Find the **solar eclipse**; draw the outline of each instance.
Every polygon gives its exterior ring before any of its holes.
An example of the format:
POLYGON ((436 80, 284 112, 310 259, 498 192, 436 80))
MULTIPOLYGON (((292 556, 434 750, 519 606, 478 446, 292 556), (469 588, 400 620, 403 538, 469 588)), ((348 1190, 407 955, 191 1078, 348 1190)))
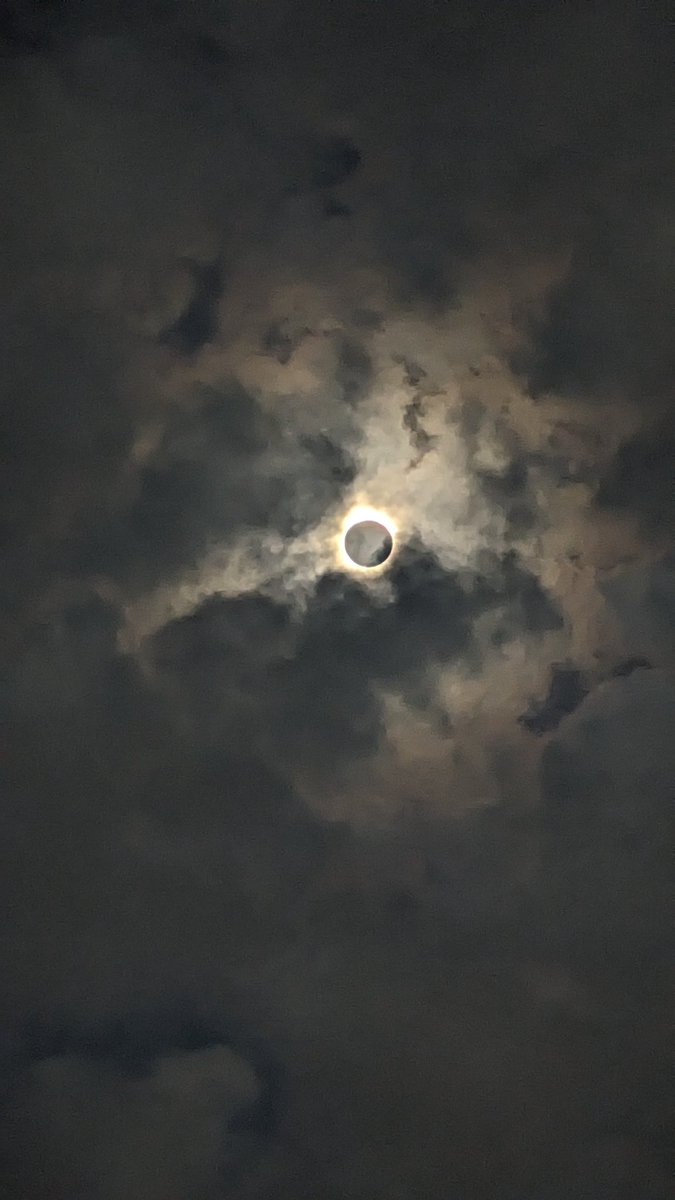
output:
POLYGON ((394 548, 396 529, 394 522, 387 514, 366 506, 358 506, 351 510, 345 520, 340 539, 341 558, 344 565, 353 570, 361 570, 372 571, 382 567, 390 558, 394 548))

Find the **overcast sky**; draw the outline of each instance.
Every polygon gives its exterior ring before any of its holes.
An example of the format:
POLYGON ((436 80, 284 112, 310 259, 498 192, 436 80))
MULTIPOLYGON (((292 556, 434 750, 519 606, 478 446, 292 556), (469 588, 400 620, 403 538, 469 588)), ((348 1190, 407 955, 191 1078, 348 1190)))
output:
POLYGON ((670 1200, 675 1196, 674 928, 675 662, 675 152, 674 27, 666 4, 454 0, 9 0, 0 7, 0 714, 1 912, 0 1001, 0 1198, 11 1200, 670 1200), (385 568, 354 572, 340 552, 340 530, 357 505, 383 512, 398 532, 385 568))

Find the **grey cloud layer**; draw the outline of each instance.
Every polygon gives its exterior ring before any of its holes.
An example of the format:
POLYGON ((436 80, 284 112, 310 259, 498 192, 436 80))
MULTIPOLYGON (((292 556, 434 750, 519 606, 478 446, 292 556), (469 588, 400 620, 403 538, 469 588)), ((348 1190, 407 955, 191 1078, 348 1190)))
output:
POLYGON ((672 35, 657 6, 391 3, 307 1, 83 6, 11 4, 0 23, 3 256, 0 427, 3 832, 0 1189, 20 1200, 165 1196, 238 1200, 554 1200, 561 1196, 672 1198, 673 715, 672 398, 672 35), (396 557, 377 583, 345 573, 334 548, 345 509, 360 502, 390 507, 401 527, 396 557))

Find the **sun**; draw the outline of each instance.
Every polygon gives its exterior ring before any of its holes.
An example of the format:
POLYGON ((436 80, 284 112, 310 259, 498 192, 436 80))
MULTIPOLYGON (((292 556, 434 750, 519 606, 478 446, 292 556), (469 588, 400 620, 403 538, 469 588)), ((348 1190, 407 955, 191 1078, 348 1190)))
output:
POLYGON ((338 540, 338 557, 342 565, 351 571, 364 572, 372 575, 384 569, 394 550, 396 542, 397 526, 391 515, 384 511, 367 505, 360 504, 351 508, 344 518, 338 540), (373 526, 382 526, 388 535, 387 544, 381 548, 385 557, 369 562, 359 562, 348 553, 346 547, 347 536, 354 527, 362 525, 366 528, 369 523, 373 526))

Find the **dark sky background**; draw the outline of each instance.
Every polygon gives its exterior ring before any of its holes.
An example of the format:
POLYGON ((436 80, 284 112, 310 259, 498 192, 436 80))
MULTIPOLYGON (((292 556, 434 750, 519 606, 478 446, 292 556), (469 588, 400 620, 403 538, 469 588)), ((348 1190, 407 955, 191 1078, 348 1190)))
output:
POLYGON ((659 1200, 675 1197, 674 833, 675 761, 675 156, 674 25, 666 3, 533 3, 522 0, 113 0, 0 5, 0 494, 1 797, 0 1198, 15 1200, 659 1200), (386 512, 400 529, 394 556, 375 577, 348 571, 335 541, 347 513, 361 503, 386 512))

